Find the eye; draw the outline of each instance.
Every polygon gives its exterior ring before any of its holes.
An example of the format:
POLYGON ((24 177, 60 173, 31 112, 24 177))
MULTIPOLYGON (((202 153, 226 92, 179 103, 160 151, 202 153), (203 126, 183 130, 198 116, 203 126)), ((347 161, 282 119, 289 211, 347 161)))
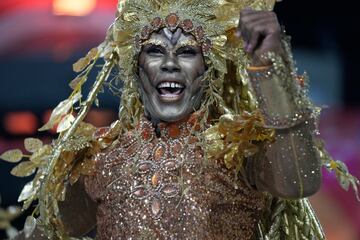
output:
POLYGON ((148 54, 154 56, 156 56, 163 55, 164 51, 161 47, 157 46, 149 46, 146 51, 147 53, 148 54))
POLYGON ((182 47, 184 48, 180 48, 177 52, 177 55, 188 56, 195 56, 197 53, 196 49, 195 49, 191 47, 182 47))

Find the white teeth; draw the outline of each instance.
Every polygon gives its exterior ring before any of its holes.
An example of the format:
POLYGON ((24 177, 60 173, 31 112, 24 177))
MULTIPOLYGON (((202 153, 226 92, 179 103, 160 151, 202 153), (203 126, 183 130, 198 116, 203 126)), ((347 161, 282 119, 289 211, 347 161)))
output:
POLYGON ((162 82, 164 83, 160 83, 158 86, 158 88, 184 88, 186 87, 182 84, 171 82, 162 82))
POLYGON ((165 83, 161 83, 159 86, 159 88, 165 88, 170 87, 171 84, 168 82, 163 82, 165 83))

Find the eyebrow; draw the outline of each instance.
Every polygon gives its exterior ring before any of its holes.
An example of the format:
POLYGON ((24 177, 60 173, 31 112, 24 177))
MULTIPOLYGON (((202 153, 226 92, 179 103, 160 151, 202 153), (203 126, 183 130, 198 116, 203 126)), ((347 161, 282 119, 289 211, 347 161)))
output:
POLYGON ((183 41, 179 43, 178 43, 174 49, 175 52, 181 48, 189 46, 191 47, 195 47, 195 48, 199 46, 198 42, 196 40, 192 39, 187 39, 183 41))
POLYGON ((147 40, 142 43, 141 42, 141 46, 151 45, 160 46, 164 48, 167 48, 168 46, 168 44, 163 41, 162 41, 158 39, 149 39, 147 40))
MULTIPOLYGON (((184 47, 195 47, 193 48, 199 47, 199 43, 196 40, 192 39, 186 39, 177 44, 173 50, 175 52, 184 47)), ((149 45, 160 46, 164 48, 166 48, 168 47, 168 43, 158 39, 149 39, 140 44, 142 45, 140 46, 145 46, 149 45)))

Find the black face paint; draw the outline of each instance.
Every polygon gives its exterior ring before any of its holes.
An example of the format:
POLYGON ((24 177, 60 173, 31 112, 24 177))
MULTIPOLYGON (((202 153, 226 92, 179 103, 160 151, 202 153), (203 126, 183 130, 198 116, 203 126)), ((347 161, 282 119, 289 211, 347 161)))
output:
POLYGON ((200 46, 189 43, 195 41, 193 35, 184 35, 181 29, 177 29, 173 34, 169 29, 165 29, 159 33, 153 33, 149 41, 151 44, 145 45, 139 57, 139 75, 140 79, 139 83, 140 95, 145 108, 146 113, 153 119, 158 119, 159 121, 172 122, 180 120, 186 117, 200 106, 203 93, 202 78, 205 71, 205 65, 200 46))

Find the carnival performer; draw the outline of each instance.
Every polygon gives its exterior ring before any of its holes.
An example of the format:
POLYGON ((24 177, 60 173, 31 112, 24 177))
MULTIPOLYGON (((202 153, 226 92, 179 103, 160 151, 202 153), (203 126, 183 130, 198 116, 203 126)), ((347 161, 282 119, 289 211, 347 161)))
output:
MULTIPOLYGON (((58 124, 59 139, 47 146, 32 138, 25 141, 28 150, 33 153, 27 171, 37 171, 34 180, 27 184, 19 199, 25 203, 25 209, 36 199, 38 204, 34 211, 39 217, 28 216, 24 231, 17 239, 58 239, 81 238, 95 228, 97 240, 122 239, 240 239, 325 239, 321 228, 306 197, 318 192, 321 182, 320 164, 332 161, 317 140, 317 120, 319 109, 313 106, 306 95, 307 78, 296 74, 289 42, 272 9, 275 1, 259 0, 246 1, 186 0, 135 0, 119 2, 117 18, 109 30, 105 42, 75 64, 73 69, 81 74, 71 83, 74 93, 56 107, 49 121, 41 130, 47 130, 58 124), (109 127, 97 129, 82 121, 104 84, 113 85, 118 81, 122 84, 119 119, 109 127), (87 79, 88 74, 99 58, 103 58, 105 62, 87 98, 81 101, 79 113, 74 113, 74 106, 81 98, 81 87, 87 79), (116 78, 107 80, 113 68, 118 69, 116 78)), ((355 181, 344 169, 343 174, 355 181)))

